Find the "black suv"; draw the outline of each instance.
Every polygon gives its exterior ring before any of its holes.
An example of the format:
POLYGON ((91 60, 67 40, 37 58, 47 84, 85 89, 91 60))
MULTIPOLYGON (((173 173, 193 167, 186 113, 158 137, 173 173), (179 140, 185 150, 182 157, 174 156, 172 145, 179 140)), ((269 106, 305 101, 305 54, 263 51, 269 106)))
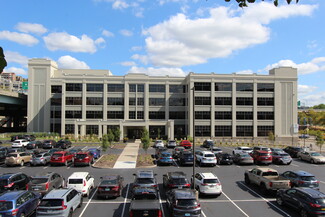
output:
POLYGON ((202 146, 205 148, 211 149, 209 148, 214 146, 214 144, 213 140, 206 140, 204 141, 202 146))
POLYGON ((201 208, 200 204, 196 198, 195 190, 191 189, 174 189, 172 190, 167 192, 166 195, 166 202, 170 211, 173 217, 174 216, 188 216, 197 217, 201 216, 201 208))
POLYGON ((70 147, 71 147, 71 141, 67 140, 60 140, 55 144, 54 148, 57 148, 66 149, 70 147))
POLYGON ((30 182, 30 178, 25 174, 23 173, 18 172, 20 173, 6 173, 1 175, 0 178, 0 192, 3 192, 9 190, 24 190, 26 189, 26 185, 30 182))
POLYGON ((280 175, 286 179, 289 179, 291 182, 292 187, 306 187, 313 188, 319 190, 319 181, 317 181, 314 175, 310 173, 303 171, 287 171, 280 175))
POLYGON ((7 155, 9 152, 9 151, 8 147, 0 147, 0 162, 1 164, 5 162, 5 159, 7 155))
POLYGON ((191 186, 189 182, 186 177, 186 175, 184 172, 180 171, 175 171, 177 172, 168 172, 168 173, 163 175, 163 187, 166 188, 172 189, 173 188, 179 188, 177 189, 184 188, 188 188, 191 186))
POLYGON ((141 170, 134 174, 133 174, 135 177, 133 185, 133 188, 138 187, 153 187, 157 189, 158 189, 158 184, 155 178, 156 174, 154 174, 152 170, 141 170))
POLYGON ((297 157, 297 153, 303 151, 303 149, 299 147, 292 146, 288 146, 284 149, 283 150, 289 154, 292 158, 296 158, 297 157))
POLYGON ((185 165, 193 165, 194 161, 194 157, 192 152, 190 151, 182 151, 179 153, 179 157, 178 160, 180 164, 180 165, 184 166, 185 165))
POLYGON ((293 188, 286 190, 282 189, 278 190, 276 198, 277 203, 282 206, 283 205, 287 205, 299 211, 301 216, 305 217, 310 216, 321 216, 325 215, 325 194, 317 190, 309 188, 293 188))

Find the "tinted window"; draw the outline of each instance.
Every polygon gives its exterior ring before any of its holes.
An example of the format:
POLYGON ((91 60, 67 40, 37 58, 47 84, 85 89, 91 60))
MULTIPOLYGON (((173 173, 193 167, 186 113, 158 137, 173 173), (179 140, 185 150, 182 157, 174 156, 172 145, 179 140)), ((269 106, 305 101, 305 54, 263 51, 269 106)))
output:
POLYGON ((32 178, 31 181, 33 184, 40 184, 45 183, 49 180, 46 178, 32 178))
POLYGON ((154 183, 154 179, 152 178, 139 178, 138 180, 137 178, 137 183, 142 184, 150 184, 154 183))
POLYGON ((117 180, 103 180, 100 185, 110 185, 113 184, 111 185, 117 184, 117 180))
POLYGON ((0 201, 0 211, 5 211, 9 210, 13 208, 13 206, 12 202, 8 201, 0 201))
POLYGON ((62 206, 63 200, 64 199, 42 199, 40 203, 40 207, 41 206, 51 207, 62 206))
POLYGON ((146 199, 155 199, 157 198, 155 194, 146 192, 142 192, 142 194, 140 194, 134 195, 134 196, 133 198, 137 200, 146 199))
POLYGON ((1 179, 0 182, 0 186, 3 186, 8 185, 8 180, 6 179, 1 179))
POLYGON ((55 153, 51 156, 54 157, 62 157, 64 155, 62 154, 55 153))
POLYGON ((78 154, 77 153, 76 158, 81 159, 85 158, 86 156, 87 158, 87 154, 78 154))
POLYGON ((206 179, 202 181, 204 182, 202 183, 208 183, 212 184, 215 183, 219 183, 219 180, 217 179, 206 179))
POLYGON ((302 175, 301 180, 306 181, 316 181, 315 177, 311 176, 303 176, 302 175))
POLYGON ((194 199, 180 199, 176 201, 176 204, 179 206, 195 206, 197 205, 197 201, 194 199))
POLYGON ((17 157, 19 155, 15 154, 8 154, 8 157, 17 157))
POLYGON ((188 181, 184 178, 175 178, 171 180, 171 183, 174 184, 178 184, 179 185, 188 183, 186 182, 188 181))
POLYGON ((203 156, 208 157, 215 157, 215 155, 213 154, 206 154, 203 156))
POLYGON ((70 184, 82 184, 83 183, 83 179, 69 179, 68 182, 70 184))

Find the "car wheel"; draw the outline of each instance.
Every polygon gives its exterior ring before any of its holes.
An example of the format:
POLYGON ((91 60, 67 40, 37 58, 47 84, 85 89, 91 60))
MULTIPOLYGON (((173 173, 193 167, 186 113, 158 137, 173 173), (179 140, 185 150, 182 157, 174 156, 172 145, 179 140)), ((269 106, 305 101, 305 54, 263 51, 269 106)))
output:
POLYGON ((268 191, 264 183, 261 185, 261 191, 265 196, 268 192, 268 191))
POLYGON ((24 161, 21 161, 20 165, 21 167, 24 166, 24 161))
POLYGON ((91 161, 89 161, 88 164, 89 168, 91 165, 91 161))
POLYGON ((68 217, 72 217, 73 213, 73 212, 72 208, 69 212, 69 213, 68 217))
POLYGON ((68 162, 66 160, 65 162, 65 166, 68 166, 68 162))
POLYGON ((314 164, 315 164, 315 162, 312 158, 311 163, 314 164))
POLYGON ((303 217, 308 217, 309 216, 306 210, 302 209, 300 211, 300 216, 303 217))
POLYGON ((80 202, 78 205, 78 209, 79 208, 82 206, 83 202, 83 197, 81 197, 80 202))
POLYGON ((283 201, 281 197, 279 195, 276 199, 277 204, 281 206, 283 205, 283 201))
POLYGON ((300 157, 299 155, 298 159, 302 161, 301 155, 300 157))
POLYGON ((25 217, 25 214, 23 213, 19 216, 21 217, 25 217))
POLYGON ((245 183, 245 184, 249 185, 250 184, 250 180, 248 176, 246 175, 244 179, 245 183))

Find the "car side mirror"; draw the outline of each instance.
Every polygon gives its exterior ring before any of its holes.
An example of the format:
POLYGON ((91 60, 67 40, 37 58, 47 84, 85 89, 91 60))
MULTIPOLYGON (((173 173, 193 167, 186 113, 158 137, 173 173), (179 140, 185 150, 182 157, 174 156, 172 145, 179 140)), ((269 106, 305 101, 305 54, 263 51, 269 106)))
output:
POLYGON ((154 174, 154 176, 157 176, 157 174, 154 174))
POLYGON ((134 176, 136 176, 135 172, 133 175, 134 176))
POLYGON ((103 179, 103 177, 100 177, 100 179, 103 179))

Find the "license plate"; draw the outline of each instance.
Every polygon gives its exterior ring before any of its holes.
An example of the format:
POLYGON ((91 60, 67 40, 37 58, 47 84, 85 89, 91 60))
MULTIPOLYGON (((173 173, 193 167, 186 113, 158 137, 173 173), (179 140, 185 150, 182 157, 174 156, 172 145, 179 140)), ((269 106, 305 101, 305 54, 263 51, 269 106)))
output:
MULTIPOLYGON (((321 208, 322 211, 325 211, 325 208, 321 208)), ((1 216, 0 215, 0 217, 1 217, 1 216)))
POLYGON ((110 191, 110 188, 105 188, 105 191, 110 191))
POLYGON ((55 160, 58 160, 58 158, 55 158, 55 160))
POLYGON ((185 213, 185 216, 190 216, 192 214, 188 213, 185 213))

